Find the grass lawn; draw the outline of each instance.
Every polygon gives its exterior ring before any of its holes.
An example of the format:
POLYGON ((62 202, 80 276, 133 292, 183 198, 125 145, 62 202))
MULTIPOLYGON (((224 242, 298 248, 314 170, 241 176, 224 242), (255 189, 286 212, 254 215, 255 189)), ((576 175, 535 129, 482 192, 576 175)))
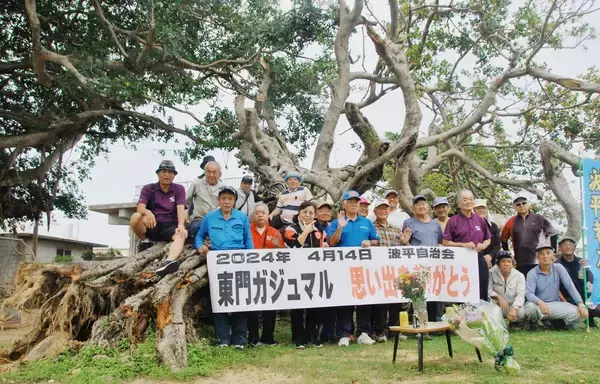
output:
MULTIPOLYGON (((175 374, 157 365, 152 334, 132 355, 126 342, 113 349, 108 350, 95 347, 86 347, 79 354, 66 353, 50 361, 34 362, 23 365, 19 371, 0 375, 0 383, 48 382, 52 378, 58 383, 104 383, 131 382, 136 379, 135 384, 152 382, 171 383, 180 381, 199 383, 231 382, 240 384, 254 382, 335 383, 506 383, 507 377, 495 371, 492 357, 483 356, 484 364, 478 363, 474 349, 456 336, 452 338, 454 359, 449 359, 444 337, 436 337, 431 341, 425 341, 425 374, 419 374, 417 367, 416 338, 400 341, 397 364, 391 365, 393 342, 368 346, 353 345, 347 348, 327 345, 320 349, 295 350, 290 342, 289 322, 279 321, 276 338, 282 344, 275 347, 265 347, 235 351, 231 349, 218 349, 204 341, 189 347, 189 367, 175 374)), ((519 383, 600 383, 597 366, 600 353, 600 331, 567 331, 513 332, 510 337, 515 350, 515 358, 523 371, 509 381, 519 383)), ((210 329, 203 329, 201 334, 210 335, 210 329)))

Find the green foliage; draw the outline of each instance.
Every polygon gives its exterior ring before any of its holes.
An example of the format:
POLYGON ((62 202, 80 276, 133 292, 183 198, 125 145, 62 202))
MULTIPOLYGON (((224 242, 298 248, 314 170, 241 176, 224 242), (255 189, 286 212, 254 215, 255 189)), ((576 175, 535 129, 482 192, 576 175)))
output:
POLYGON ((61 263, 69 263, 73 262, 73 256, 71 255, 56 255, 54 262, 61 263))
POLYGON ((88 250, 83 251, 82 255, 82 259, 88 261, 94 260, 93 259, 95 255, 93 251, 88 249, 88 250))
POLYGON ((69 217, 80 218, 85 216, 85 205, 76 182, 86 179, 98 156, 107 155, 111 144, 122 143, 132 148, 141 140, 164 142, 178 140, 174 133, 145 114, 166 115, 174 107, 192 108, 201 104, 210 106, 199 123, 184 127, 174 127, 190 138, 178 152, 184 163, 201 158, 208 150, 240 148, 240 141, 231 137, 239 126, 233 111, 218 106, 222 94, 218 89, 229 88, 251 95, 255 94, 264 74, 262 66, 251 57, 259 50, 267 61, 272 61, 273 74, 278 83, 269 96, 277 117, 285 118, 291 123, 282 133, 296 144, 301 155, 311 143, 322 120, 321 111, 325 90, 324 81, 332 72, 326 70, 335 29, 331 8, 320 8, 311 0, 297 1, 287 10, 271 0, 183 1, 153 2, 155 30, 153 36, 154 46, 147 50, 145 41, 148 37, 150 1, 108 0, 99 2, 105 22, 92 2, 36 0, 36 9, 40 23, 40 44, 50 51, 69 59, 71 67, 48 61, 37 75, 31 65, 32 36, 23 1, 11 0, 0 10, 0 62, 10 67, 0 73, 3 95, 0 101, 0 136, 20 139, 30 134, 57 131, 50 139, 30 143, 17 150, 14 146, 0 147, 0 175, 12 166, 20 177, 5 178, 1 184, 0 220, 26 221, 39 218, 41 213, 59 209, 69 217), (64 153, 75 146, 75 162, 69 163, 66 156, 51 157, 53 153, 64 153), (305 51, 323 51, 321 56, 312 59, 305 51), (82 118, 82 113, 98 113, 91 118, 82 118), (24 61, 24 65, 9 66, 24 61), (39 169, 40 177, 33 176, 39 169))
MULTIPOLYGON (((337 345, 327 345, 322 348, 311 348, 301 351, 296 350, 291 342, 289 322, 279 320, 276 333, 279 346, 265 348, 249 348, 240 352, 230 348, 220 349, 203 340, 188 347, 189 367, 176 372, 157 365, 154 334, 150 331, 148 336, 132 353, 128 341, 120 342, 114 349, 86 345, 78 354, 70 351, 52 359, 25 363, 20 366, 18 371, 3 374, 0 379, 22 383, 46 382, 51 380, 67 384, 128 382, 136 377, 144 381, 190 380, 200 376, 220 376, 225 372, 228 377, 239 378, 239 382, 262 381, 288 381, 338 383, 355 381, 395 383, 399 380, 422 380, 416 365, 416 340, 411 338, 399 344, 399 364, 391 364, 392 342, 381 343, 371 346, 352 345, 342 352, 337 345), (93 358, 103 354, 106 358, 93 358), (81 370, 74 375, 75 368, 81 370)), ((595 358, 600 351, 600 333, 596 330, 589 331, 571 331, 511 332, 510 340, 515 350, 515 357, 526 374, 511 377, 511 382, 524 383, 533 381, 558 382, 596 382, 595 358), (586 345, 589 353, 583 354, 577 359, 569 358, 581 350, 581 345, 586 345)), ((452 335, 453 359, 448 357, 445 337, 435 337, 425 345, 425 373, 429 381, 448 383, 481 382, 498 384, 506 382, 506 377, 494 371, 492 357, 483 356, 484 364, 479 363, 471 346, 452 335)))

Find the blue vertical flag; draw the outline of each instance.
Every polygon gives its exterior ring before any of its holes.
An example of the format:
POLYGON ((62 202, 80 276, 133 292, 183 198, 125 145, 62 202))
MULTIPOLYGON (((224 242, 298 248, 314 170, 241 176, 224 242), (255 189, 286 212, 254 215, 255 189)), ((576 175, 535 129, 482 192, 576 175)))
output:
POLYGON ((590 159, 583 159, 583 202, 586 232, 585 233, 586 247, 590 268, 594 278, 594 282, 591 300, 594 304, 600 304, 600 160, 590 159))

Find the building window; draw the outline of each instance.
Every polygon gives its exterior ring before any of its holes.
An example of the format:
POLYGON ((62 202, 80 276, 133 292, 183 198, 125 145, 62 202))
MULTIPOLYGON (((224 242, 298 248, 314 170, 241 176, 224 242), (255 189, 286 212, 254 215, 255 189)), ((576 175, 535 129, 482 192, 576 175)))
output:
POLYGON ((72 251, 69 249, 57 249, 56 255, 59 256, 72 256, 72 251))

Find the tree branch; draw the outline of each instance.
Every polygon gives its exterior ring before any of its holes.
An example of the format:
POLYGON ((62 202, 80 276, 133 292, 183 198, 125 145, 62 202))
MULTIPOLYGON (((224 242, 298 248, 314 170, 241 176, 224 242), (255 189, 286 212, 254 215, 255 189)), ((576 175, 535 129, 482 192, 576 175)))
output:
POLYGON ((600 93, 600 84, 578 79, 561 76, 533 66, 528 66, 526 70, 529 75, 535 78, 542 79, 559 85, 570 90, 594 93, 600 93))
POLYGON ((440 157, 447 158, 457 158, 464 164, 475 171, 483 177, 495 183, 503 185, 523 188, 539 197, 543 197, 543 191, 533 187, 537 183, 543 182, 545 180, 515 180, 502 178, 493 174, 483 167, 474 160, 466 156, 466 154, 455 148, 452 148, 440 154, 440 157))
POLYGON ((330 156, 333 146, 335 129, 340 116, 344 109, 345 102, 349 95, 350 85, 349 38, 352 31, 359 23, 363 7, 363 0, 355 0, 353 10, 347 14, 347 7, 345 1, 338 0, 340 11, 340 25, 338 29, 334 43, 334 49, 338 70, 338 75, 335 84, 331 85, 331 95, 330 102, 325 114, 322 128, 317 143, 312 165, 313 171, 324 171, 328 169, 330 156))

